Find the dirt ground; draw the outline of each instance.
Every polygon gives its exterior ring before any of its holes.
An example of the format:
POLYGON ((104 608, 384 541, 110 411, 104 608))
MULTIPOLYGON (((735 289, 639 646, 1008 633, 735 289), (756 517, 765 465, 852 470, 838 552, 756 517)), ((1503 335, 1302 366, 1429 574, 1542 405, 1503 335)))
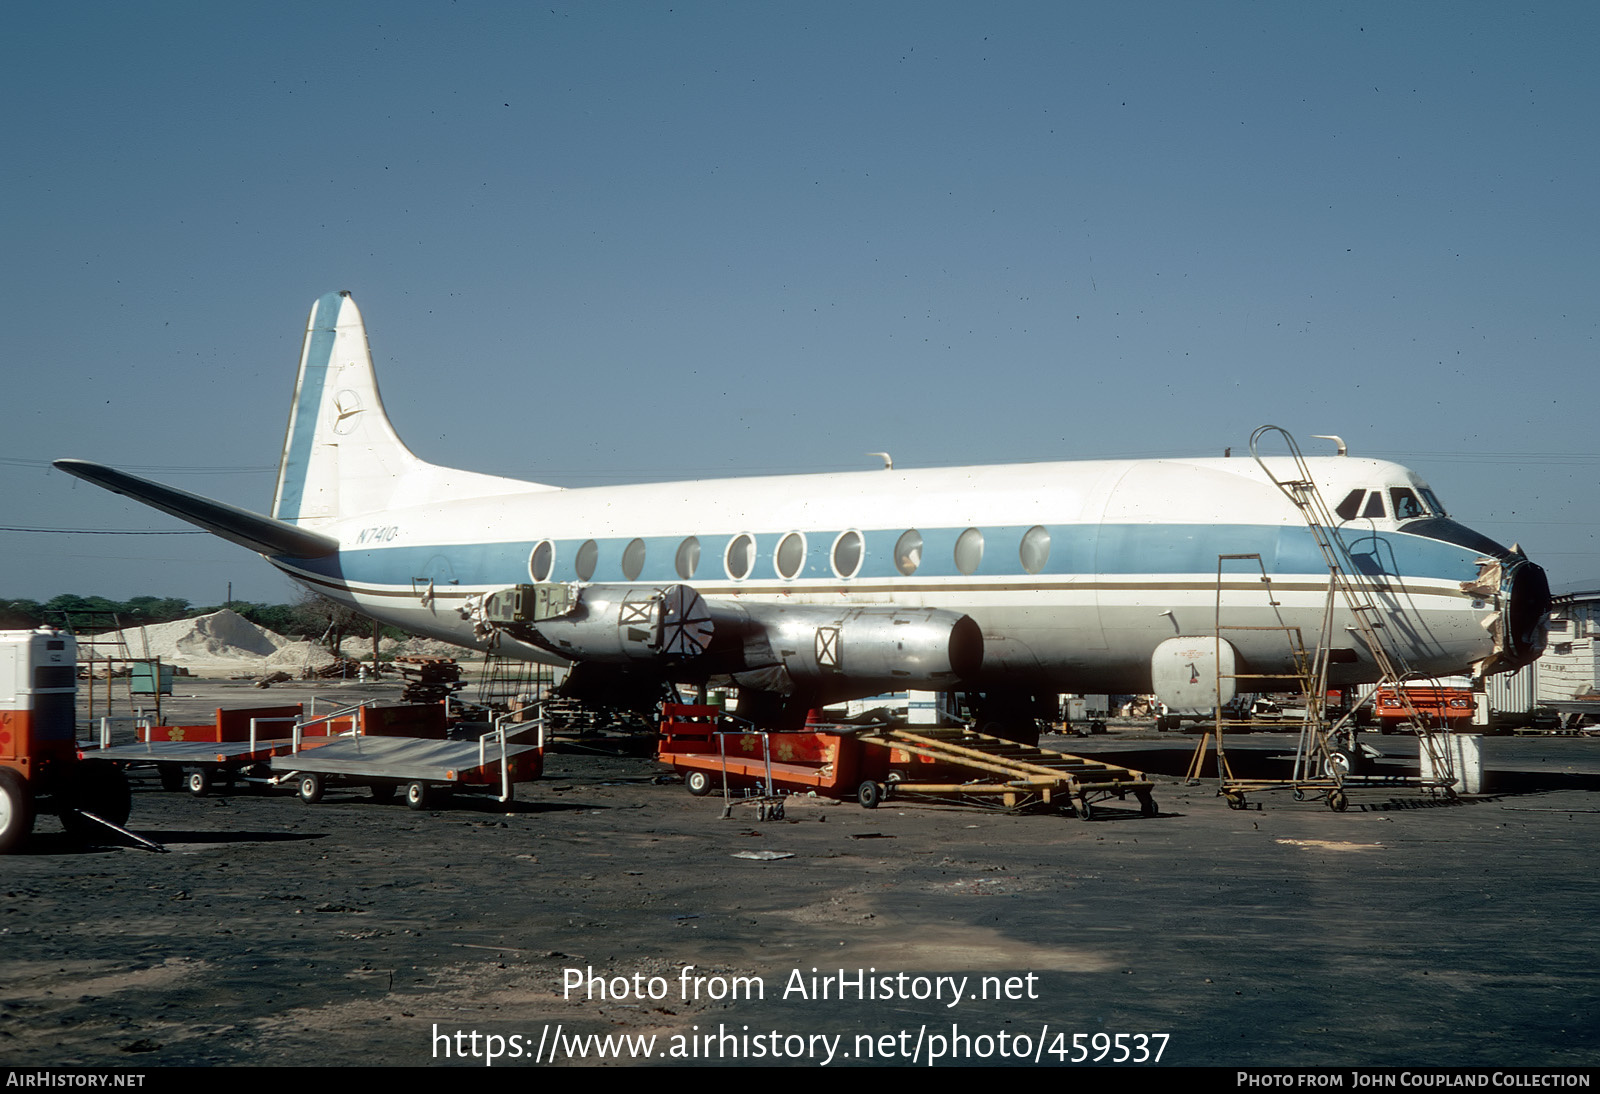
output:
MULTIPOLYGON (((559 752, 509 807, 469 798, 420 814, 351 788, 308 806, 286 792, 164 793, 151 775, 137 777, 130 827, 171 852, 69 844, 53 818, 42 818, 29 851, 0 861, 0 1056, 9 1066, 336 1065, 535 1063, 1036 1064, 1136 1060, 1183 1065, 1588 1066, 1597 1059, 1600 985, 1591 972, 1597 897, 1593 851, 1600 828, 1600 740, 1492 741, 1492 793, 1453 804, 1399 791, 1358 791, 1344 814, 1279 793, 1230 811, 1209 784, 1182 784, 1193 738, 1123 729, 1067 747, 1132 757, 1160 775, 1157 818, 1113 801, 1091 821, 892 801, 874 811, 827 800, 792 798, 781 822, 690 794, 650 759, 559 752)), ((298 701, 307 693, 217 684, 194 688, 196 707, 298 701)), ((1288 734, 1251 741, 1258 758, 1293 750, 1288 734)))

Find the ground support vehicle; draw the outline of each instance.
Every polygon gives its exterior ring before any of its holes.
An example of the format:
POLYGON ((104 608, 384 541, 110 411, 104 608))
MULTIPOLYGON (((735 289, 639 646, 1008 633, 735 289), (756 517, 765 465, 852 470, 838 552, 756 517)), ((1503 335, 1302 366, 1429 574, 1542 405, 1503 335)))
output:
POLYGON ((122 832, 132 803, 125 775, 114 765, 82 756, 76 738, 76 643, 72 636, 48 628, 35 631, 0 631, 0 854, 16 850, 29 839, 39 808, 46 804, 56 811, 69 832, 83 835, 105 823, 122 832))
POLYGON ((270 759, 274 784, 292 785, 307 804, 319 802, 328 786, 365 785, 376 800, 388 800, 402 787, 408 807, 418 810, 432 808, 457 789, 493 793, 501 803, 514 799, 514 783, 535 780, 543 773, 544 727, 542 720, 521 723, 499 718, 491 731, 472 740, 447 740, 442 703, 425 705, 440 712, 435 726, 400 720, 384 723, 383 713, 404 708, 363 708, 359 726, 319 744, 304 733, 308 726, 297 726, 291 749, 270 759))
POLYGON ((689 792, 701 797, 720 787, 730 804, 735 791, 757 791, 758 808, 766 817, 781 818, 781 794, 812 792, 828 797, 854 800, 871 809, 889 796, 913 795, 970 801, 983 800, 1009 808, 1040 806, 1068 809, 1087 820, 1096 802, 1133 793, 1145 815, 1154 817, 1153 783, 1140 772, 982 734, 962 728, 814 726, 804 732, 768 733, 719 721, 720 710, 712 707, 668 704, 662 721, 658 759, 682 772, 689 792))
POLYGON ((1466 730, 1472 727, 1476 704, 1470 688, 1423 685, 1405 682, 1403 699, 1392 684, 1378 687, 1373 699, 1374 717, 1382 734, 1391 734, 1398 730, 1408 730, 1414 718, 1430 729, 1466 730))

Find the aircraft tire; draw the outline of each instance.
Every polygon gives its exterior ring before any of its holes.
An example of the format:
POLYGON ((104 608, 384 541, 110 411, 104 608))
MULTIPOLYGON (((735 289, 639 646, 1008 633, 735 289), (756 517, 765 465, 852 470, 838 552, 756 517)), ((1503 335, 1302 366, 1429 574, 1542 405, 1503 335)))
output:
POLYGON ((697 797, 707 796, 713 788, 709 773, 698 770, 691 770, 685 776, 685 786, 690 794, 697 797))
POLYGON ((23 845, 32 831, 35 813, 32 792, 26 781, 11 768, 0 768, 0 854, 9 853, 23 845))
POLYGON ((1336 774, 1340 777, 1348 777, 1356 773, 1360 763, 1358 754, 1346 749, 1338 749, 1328 753, 1326 763, 1328 776, 1332 776, 1336 774))
POLYGON ((857 797, 859 804, 865 809, 876 809, 882 798, 882 791, 878 784, 870 779, 861 783, 858 788, 857 797))
POLYGON ((297 781, 297 788, 300 798, 308 804, 315 804, 322 799, 324 791, 324 781, 322 775, 315 773, 308 773, 301 776, 297 781))

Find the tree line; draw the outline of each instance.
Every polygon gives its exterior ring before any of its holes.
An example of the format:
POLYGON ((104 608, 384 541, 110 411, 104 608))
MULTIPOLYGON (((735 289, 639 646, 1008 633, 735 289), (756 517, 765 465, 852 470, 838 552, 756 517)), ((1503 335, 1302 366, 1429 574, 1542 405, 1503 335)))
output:
MULTIPOLYGON (((43 602, 29 599, 0 599, 0 629, 31 629, 43 626, 67 627, 85 633, 109 629, 114 621, 124 628, 156 624, 205 615, 227 608, 257 625, 288 637, 316 640, 327 636, 329 645, 338 650, 340 637, 371 636, 372 621, 326 598, 308 593, 294 604, 274 604, 240 601, 200 607, 183 598, 141 596, 119 601, 104 597, 61 594, 43 602)), ((384 637, 405 638, 407 632, 384 626, 384 637)))

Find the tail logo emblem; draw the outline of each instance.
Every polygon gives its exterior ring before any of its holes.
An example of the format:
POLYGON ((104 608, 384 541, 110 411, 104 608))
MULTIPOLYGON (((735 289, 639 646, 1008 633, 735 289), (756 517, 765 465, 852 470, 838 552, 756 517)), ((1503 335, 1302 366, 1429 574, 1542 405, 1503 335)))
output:
POLYGON ((347 435, 354 429, 356 419, 363 409, 359 395, 353 391, 346 389, 337 393, 333 400, 334 420, 331 426, 334 432, 341 435, 347 435))

